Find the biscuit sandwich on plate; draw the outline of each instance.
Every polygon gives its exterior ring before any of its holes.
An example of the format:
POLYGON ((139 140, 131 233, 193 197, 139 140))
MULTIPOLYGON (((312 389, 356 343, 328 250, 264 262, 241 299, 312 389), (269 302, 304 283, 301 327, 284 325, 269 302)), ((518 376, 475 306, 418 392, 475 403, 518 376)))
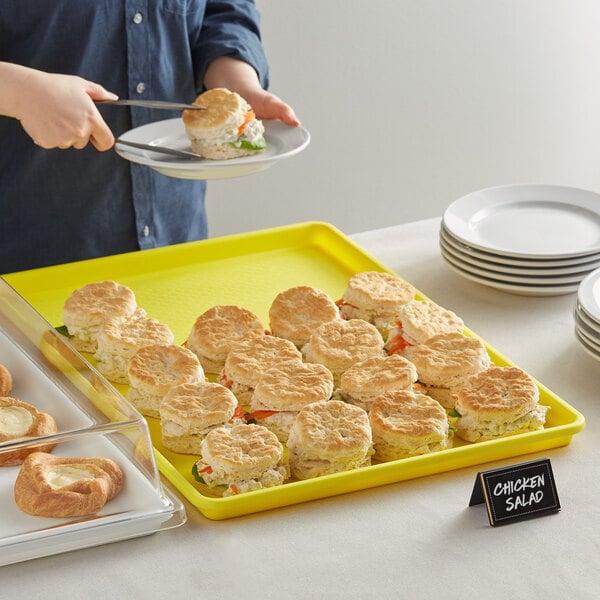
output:
POLYGON ((188 349, 175 344, 154 344, 139 349, 130 359, 128 370, 128 375, 130 386, 126 394, 128 400, 145 416, 159 417, 159 404, 169 389, 179 384, 205 381, 204 371, 196 355, 188 349))
POLYGON ((382 336, 375 326, 361 319, 345 320, 341 319, 321 324, 313 333, 308 342, 302 349, 302 353, 306 362, 324 364, 333 374, 335 387, 339 386, 341 375, 354 364, 371 357, 384 355, 384 342, 382 336))
POLYGON ((421 345, 407 346, 402 354, 415 365, 418 373, 418 381, 423 387, 423 392, 440 402, 445 408, 450 409, 454 406, 457 393, 468 377, 486 369, 492 365, 491 361, 484 344, 480 339, 466 336, 460 333, 447 333, 434 336, 421 345))
POLYGON ((339 388, 335 391, 340 399, 359 406, 368 412, 374 399, 384 392, 400 390, 412 390, 418 376, 416 367, 406 358, 397 354, 386 356, 375 356, 355 364, 341 375, 339 388))
POLYGON ((66 328, 72 344, 78 351, 93 353, 97 348, 97 338, 101 325, 109 319, 127 318, 133 315, 137 308, 136 298, 133 291, 128 287, 113 281, 104 281, 91 283, 73 291, 63 305, 63 323, 66 328))
POLYGON ((279 293, 274 299, 269 309, 269 322, 271 333, 276 336, 290 340, 299 348, 308 342, 313 331, 323 323, 341 319, 340 312, 334 300, 323 291, 311 286, 302 285, 290 288, 279 293))
POLYGON ((412 300, 398 308, 395 325, 389 332, 385 345, 386 351, 390 354, 397 352, 402 353, 407 346, 421 344, 438 334, 451 332, 462 333, 464 329, 464 321, 452 311, 446 309, 431 301, 412 300))
POLYGON ((162 442, 165 447, 172 451, 186 454, 199 454, 201 441, 209 432, 218 427, 231 426, 245 422, 243 418, 244 412, 233 393, 228 389, 218 383, 208 382, 182 383, 172 388, 166 393, 159 406, 162 442))
POLYGON ((539 390, 535 382, 527 373, 516 367, 505 367, 493 366, 469 378, 458 393, 454 409, 458 417, 455 423, 457 437, 470 442, 478 442, 543 429, 545 422, 548 406, 539 404, 539 390))
POLYGON ((329 400, 333 392, 333 375, 325 366, 315 363, 305 363, 297 359, 274 364, 262 374, 254 390, 250 404, 250 413, 246 415, 247 420, 253 420, 257 423, 265 426, 275 433, 280 441, 287 442, 289 431, 296 416, 303 407, 314 402, 325 402, 329 400))
POLYGON ((251 311, 238 305, 216 305, 207 310, 196 319, 184 345, 197 355, 206 373, 219 374, 223 368, 229 351, 243 338, 251 336, 261 336, 266 334, 265 327, 260 318, 251 311))
POLYGON ((95 356, 98 370, 108 379, 115 383, 128 384, 130 379, 128 373, 130 360, 135 353, 143 347, 158 344, 174 344, 174 335, 167 325, 147 316, 143 309, 138 309, 133 315, 126 319, 112 318, 102 324, 97 337, 98 344, 95 356))
POLYGON ((351 470, 370 465, 373 451, 372 438, 368 415, 362 408, 337 400, 331 400, 327 402, 318 402, 307 405, 298 414, 292 426, 288 439, 289 459, 292 476, 297 479, 302 480, 324 475, 351 470))
POLYGON ((232 390, 241 405, 249 405, 258 380, 267 369, 275 363, 290 360, 302 360, 302 354, 291 341, 271 335, 262 335, 240 340, 228 353, 224 366, 219 375, 218 382, 232 390))
POLYGON ((373 401, 369 415, 375 453, 374 458, 381 461, 390 461, 429 453, 451 447, 451 437, 448 416, 444 408, 435 400, 424 394, 404 390, 387 392, 379 396, 373 401))
MULTIPOLYGON (((58 432, 58 426, 52 415, 38 409, 34 406, 14 397, 0 397, 0 449, 4 443, 16 442, 24 439, 51 435, 58 432)), ((10 451, 0 452, 0 466, 9 466, 21 464, 28 455, 37 451, 50 452, 55 446, 54 441, 30 446, 21 446, 10 451)))
POLYGON ((20 509, 31 515, 58 518, 84 516, 96 513, 109 501, 117 495, 123 487, 124 475, 120 467, 111 459, 100 457, 61 457, 42 452, 35 452, 27 457, 18 473, 14 486, 14 499, 20 509))
POLYGON ((257 119, 254 112, 248 102, 238 94, 225 88, 214 88, 202 93, 193 103, 202 106, 206 110, 184 110, 182 117, 186 132, 191 144, 192 151, 207 159, 223 160, 256 154, 266 148, 266 142, 264 136, 264 126, 261 120, 257 119))
POLYGON ((375 325, 384 338, 395 323, 398 308, 412 300, 416 292, 412 285, 396 276, 386 272, 366 271, 355 274, 351 277, 341 298, 338 302, 342 315, 348 319, 356 318, 365 320, 375 325))
POLYGON ((201 446, 201 456, 193 467, 192 472, 196 480, 206 485, 216 495, 226 497, 252 491, 281 485, 289 476, 289 466, 284 460, 284 448, 273 432, 260 425, 247 424, 213 429, 203 440, 201 446))

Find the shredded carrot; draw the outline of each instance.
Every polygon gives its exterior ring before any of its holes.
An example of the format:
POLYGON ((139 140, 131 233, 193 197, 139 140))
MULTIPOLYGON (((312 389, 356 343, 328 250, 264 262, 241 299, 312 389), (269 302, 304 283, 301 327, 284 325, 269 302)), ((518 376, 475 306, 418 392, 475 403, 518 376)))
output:
POLYGON ((223 373, 222 372, 219 376, 219 383, 225 387, 230 388, 232 387, 233 383, 233 381, 227 378, 227 376, 223 373))
POLYGON ((255 119, 256 117, 254 111, 251 109, 246 113, 244 121, 239 127, 238 130, 238 136, 241 136, 249 122, 255 119))
POLYGON ((397 335, 392 338, 386 345, 386 349, 389 354, 393 354, 402 350, 407 347, 412 345, 404 339, 401 335, 397 335))
POLYGON ((236 485, 232 483, 230 486, 231 491, 235 494, 239 494, 239 489, 236 485))
POLYGON ((246 420, 257 419, 263 419, 273 415, 277 413, 279 411, 269 410, 259 410, 252 412, 245 415, 246 420))
POLYGON ((243 408, 239 405, 237 405, 234 411, 234 413, 228 422, 233 423, 234 419, 244 418, 246 413, 245 412, 243 408))
POLYGON ((213 470, 211 466, 209 464, 202 469, 197 472, 201 473, 205 473, 209 474, 213 472, 213 470))

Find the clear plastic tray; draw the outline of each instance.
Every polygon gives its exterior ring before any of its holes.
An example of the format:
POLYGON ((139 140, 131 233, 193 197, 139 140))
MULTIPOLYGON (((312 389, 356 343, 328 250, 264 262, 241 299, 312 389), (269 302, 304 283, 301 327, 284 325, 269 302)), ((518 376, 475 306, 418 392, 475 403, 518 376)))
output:
POLYGON ((13 396, 51 414, 58 424, 58 433, 47 436, 0 444, 0 453, 35 445, 42 441, 56 442, 53 455, 79 457, 105 457, 113 459, 124 470, 125 482, 122 491, 96 514, 84 518, 60 519, 31 516, 21 511, 14 501, 13 488, 20 466, 0 466, 0 565, 146 534, 185 523, 185 512, 180 500, 162 488, 147 424, 141 415, 38 314, 4 281, 0 278, 0 362, 8 368, 13 378, 13 396))
MULTIPOLYGON (((112 278, 134 289, 139 304, 152 316, 168 324, 180 343, 185 340, 197 316, 215 304, 239 304, 253 311, 268 325, 268 308, 278 292, 297 285, 311 285, 322 289, 335 299, 341 297, 351 274, 368 270, 390 271, 331 225, 324 223, 303 223, 294 225, 38 270, 8 276, 8 280, 53 324, 61 324, 62 305, 73 289, 89 282, 112 278)), ((474 444, 459 443, 451 449, 303 481, 292 481, 280 486, 225 498, 216 498, 207 494, 192 476, 191 469, 196 457, 172 453, 161 446, 160 427, 157 419, 147 418, 159 469, 202 514, 211 519, 223 519, 386 484, 566 445, 573 435, 584 428, 584 418, 579 412, 538 382, 542 403, 551 406, 545 430, 474 444)), ((513 364, 486 343, 493 361, 499 365, 513 364)), ((443 298, 435 298, 436 302, 443 305, 443 298)), ((420 291, 416 297, 427 299, 420 291)))

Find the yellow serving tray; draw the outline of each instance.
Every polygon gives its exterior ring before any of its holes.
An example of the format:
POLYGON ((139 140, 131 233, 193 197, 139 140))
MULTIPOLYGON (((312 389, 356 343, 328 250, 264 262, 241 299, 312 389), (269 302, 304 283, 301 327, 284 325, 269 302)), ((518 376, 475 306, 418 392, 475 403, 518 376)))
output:
MULTIPOLYGON (((310 285, 322 289, 334 299, 340 298, 351 275, 365 270, 391 271, 328 223, 309 222, 265 230, 5 275, 5 280, 53 325, 62 325, 62 305, 74 289, 91 282, 112 279, 133 288, 140 306, 150 315, 169 325, 178 343, 185 341, 197 316, 215 304, 237 304, 253 310, 268 327, 268 308, 278 292, 299 285, 310 285)), ((541 403, 550 406, 546 426, 543 430, 469 445, 457 440, 454 448, 303 481, 292 481, 280 486, 224 498, 209 496, 195 480, 190 472, 197 457, 172 453, 162 446, 158 419, 148 418, 159 470, 202 514, 211 519, 219 520, 382 485, 566 445, 585 425, 584 417, 576 410, 537 381, 541 403)), ((491 358, 497 365, 512 365, 510 361, 486 343, 491 358)), ((423 293, 417 292, 417 299, 428 299, 423 293)), ((115 386, 124 394, 125 386, 115 386)))

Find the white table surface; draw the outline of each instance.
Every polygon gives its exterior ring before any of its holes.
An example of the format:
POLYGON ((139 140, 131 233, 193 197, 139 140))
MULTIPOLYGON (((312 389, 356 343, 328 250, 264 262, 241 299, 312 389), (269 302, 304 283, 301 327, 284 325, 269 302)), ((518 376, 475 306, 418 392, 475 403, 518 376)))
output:
POLYGON ((437 238, 440 219, 431 219, 353 235, 353 240, 432 299, 461 315, 469 328, 584 414, 587 429, 575 435, 568 446, 522 457, 459 470, 225 521, 209 521, 184 500, 189 520, 182 527, 139 538, 0 567, 0 598, 37 598, 197 598, 276 599, 299 598, 522 598, 583 599, 600 597, 600 443, 600 364, 580 348, 573 334, 574 294, 554 297, 532 297, 512 295, 465 280, 448 268, 439 254, 437 238), (559 513, 498 527, 490 527, 484 506, 467 506, 478 470, 544 457, 550 457, 562 509, 559 513))

